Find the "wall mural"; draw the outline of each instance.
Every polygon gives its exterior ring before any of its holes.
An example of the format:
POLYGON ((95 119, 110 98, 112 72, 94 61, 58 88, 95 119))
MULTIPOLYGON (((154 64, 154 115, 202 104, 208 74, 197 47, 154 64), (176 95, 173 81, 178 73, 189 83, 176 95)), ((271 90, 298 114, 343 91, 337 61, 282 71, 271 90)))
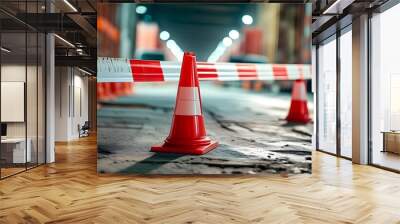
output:
POLYGON ((311 4, 275 4, 269 3, 247 4, 134 4, 100 3, 98 13, 98 75, 97 79, 98 117, 98 173, 159 174, 276 174, 285 175, 311 173, 311 139, 313 128, 312 115, 313 111, 312 96, 309 88, 311 81, 311 4))

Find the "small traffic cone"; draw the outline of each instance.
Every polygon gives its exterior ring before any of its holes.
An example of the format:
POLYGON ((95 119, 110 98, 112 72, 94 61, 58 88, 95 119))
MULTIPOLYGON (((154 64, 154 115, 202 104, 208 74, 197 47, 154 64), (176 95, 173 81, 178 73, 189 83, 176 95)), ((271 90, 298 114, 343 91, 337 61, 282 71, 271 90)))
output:
POLYGON ((250 90, 251 88, 251 81, 247 80, 243 81, 242 82, 242 88, 246 90, 250 90))
POLYGON ((206 131, 202 112, 202 108, 199 84, 196 65, 196 58, 193 52, 184 53, 180 77, 174 113, 171 129, 169 135, 162 145, 156 145, 151 147, 151 152, 160 152, 186 154, 199 155, 205 154, 218 146, 218 143, 209 139, 206 135, 206 131))
POLYGON ((126 95, 130 95, 132 92, 132 87, 131 83, 126 83, 128 82, 124 83, 124 94, 126 95))
POLYGON ((122 83, 116 82, 112 82, 111 85, 111 91, 112 95, 118 97, 122 95, 122 88, 121 90, 122 83))
POLYGON ((97 95, 97 100, 102 100, 104 97, 104 91, 103 84, 101 83, 97 83, 96 89, 97 95))
POLYGON ((103 83, 97 83, 97 99, 101 101, 104 100, 108 100, 110 99, 108 87, 107 89, 107 83, 101 82, 103 83))
POLYGON ((129 94, 134 94, 134 88, 135 88, 133 83, 129 83, 129 94))
POLYGON ((293 87, 292 94, 291 103, 288 115, 287 114, 286 120, 290 122, 304 123, 308 123, 310 120, 307 103, 306 88, 305 82, 303 79, 299 79, 294 82, 293 87))
POLYGON ((102 83, 103 85, 103 90, 104 94, 102 95, 104 95, 103 100, 109 100, 114 98, 116 96, 112 93, 112 89, 111 84, 110 82, 106 82, 102 83))
POLYGON ((255 81, 254 86, 254 90, 257 92, 263 91, 262 90, 264 86, 264 82, 262 81, 256 80, 258 81, 255 81))

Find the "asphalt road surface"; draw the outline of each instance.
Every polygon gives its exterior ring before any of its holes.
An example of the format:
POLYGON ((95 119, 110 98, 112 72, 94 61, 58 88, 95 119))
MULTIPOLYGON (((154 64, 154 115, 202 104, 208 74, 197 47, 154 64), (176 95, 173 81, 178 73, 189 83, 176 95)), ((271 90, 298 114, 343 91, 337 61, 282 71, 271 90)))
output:
MULTIPOLYGON (((288 174, 311 173, 311 145, 312 123, 307 125, 289 124, 284 119, 287 114, 290 102, 290 95, 286 94, 275 96, 265 93, 256 93, 243 90, 239 88, 224 88, 211 83, 201 82, 201 91, 203 111, 206 122, 207 134, 214 140, 219 142, 219 147, 204 155, 198 156, 150 152, 150 147, 155 144, 162 143, 168 135, 174 106, 177 88, 177 83, 161 84, 138 84, 135 88, 135 94, 102 103, 98 111, 98 172, 104 173, 155 174, 288 174)), ((312 113, 312 105, 309 101, 309 108, 312 113)))

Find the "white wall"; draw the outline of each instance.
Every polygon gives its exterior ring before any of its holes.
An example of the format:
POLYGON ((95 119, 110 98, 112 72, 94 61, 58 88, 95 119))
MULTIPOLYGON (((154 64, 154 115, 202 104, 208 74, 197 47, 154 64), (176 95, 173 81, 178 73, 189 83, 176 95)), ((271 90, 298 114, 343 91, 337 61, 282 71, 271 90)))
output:
MULTIPOLYGON (((8 65, 2 65, 1 68, 1 81, 12 81, 25 82, 26 69, 25 65, 14 65, 10 64, 8 65)), ((8 137, 25 137, 25 122, 10 122, 12 123, 7 123, 7 133, 8 137)), ((5 110, 8 108, 1 108, 1 110, 5 110)))
POLYGON ((56 67, 55 70, 55 141, 67 141, 69 138, 68 134, 69 132, 69 126, 68 122, 69 112, 69 94, 68 96, 70 82, 69 69, 66 67, 56 67))
MULTIPOLYGON (((44 94, 45 90, 43 89, 44 85, 44 75, 42 72, 42 67, 33 66, 31 65, 25 66, 25 64, 2 64, 1 69, 1 82, 23 82, 26 86, 26 107, 24 101, 21 109, 19 107, 20 113, 26 114, 27 118, 20 122, 7 122, 7 137, 12 138, 24 138, 26 135, 29 140, 31 150, 32 160, 35 163, 38 157, 40 163, 44 163, 45 138, 44 140, 45 131, 44 128, 45 124, 44 113, 44 102, 45 98, 44 94)), ((13 110, 9 107, 1 107, 2 112, 14 113, 6 110, 13 110)), ((22 89, 20 93, 21 94, 25 94, 25 89, 22 89)), ((2 95, 2 98, 8 98, 7 95, 2 95)), ((4 94, 3 89, 2 92, 4 94)))
MULTIPOLYGON (((7 82, 8 81, 15 81, 27 83, 26 82, 25 78, 26 74, 26 68, 30 75, 36 68, 32 66, 25 67, 25 65, 11 64, 5 64, 1 66, 1 81, 7 82)), ((8 137, 25 137, 25 130, 26 122, 7 122, 7 133, 8 137)), ((33 92, 28 91, 27 96, 28 97, 27 101, 30 102, 33 100, 29 98, 36 97, 36 88, 33 92)), ((35 120, 30 116, 34 114, 28 113, 28 122, 35 120)), ((7 110, 7 108, 1 108, 1 110, 7 110)), ((34 126, 32 125, 28 125, 28 128, 34 126)), ((32 90, 31 88, 27 90, 32 90)), ((34 84, 36 85, 36 81, 34 84)), ((35 122, 36 124, 36 119, 35 122)))
POLYGON ((69 67, 56 67, 56 80, 55 87, 56 85, 55 102, 55 141, 70 141, 79 137, 78 128, 78 124, 83 125, 88 119, 88 78, 82 75, 85 75, 75 68, 69 67))
POLYGON ((83 125, 85 121, 88 121, 88 79, 89 78, 74 74, 74 97, 73 95, 74 102, 74 108, 72 108, 72 118, 71 122, 72 130, 71 134, 74 138, 78 138, 79 136, 78 130, 77 128, 78 124, 83 125))

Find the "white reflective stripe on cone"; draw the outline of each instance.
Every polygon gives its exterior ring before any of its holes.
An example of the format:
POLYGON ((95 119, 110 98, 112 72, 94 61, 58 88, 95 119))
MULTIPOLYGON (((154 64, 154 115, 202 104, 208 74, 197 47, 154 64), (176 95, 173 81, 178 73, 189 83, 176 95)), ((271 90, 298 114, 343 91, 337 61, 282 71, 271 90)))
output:
POLYGON ((97 66, 98 70, 97 75, 97 81, 100 82, 133 82, 133 78, 130 63, 131 62, 127 59, 121 58, 117 58, 99 57, 97 61, 97 66))
POLYGON ((180 74, 181 66, 179 63, 167 61, 160 61, 160 65, 163 73, 164 79, 166 81, 178 81, 180 77, 180 74))
POLYGON ((178 98, 176 99, 193 100, 199 100, 199 92, 198 87, 179 87, 178 92, 178 98))
POLYGON ((293 100, 307 101, 307 97, 306 92, 305 82, 301 83, 300 85, 300 83, 293 87, 295 88, 294 90, 296 91, 294 95, 293 96, 293 100))
POLYGON ((217 63, 216 62, 215 67, 217 71, 218 78, 216 78, 220 81, 226 81, 235 80, 239 80, 239 76, 237 70, 236 65, 232 63, 217 63))
POLYGON ((175 111, 175 115, 187 115, 185 116, 202 115, 201 110, 199 92, 198 87, 179 87, 178 92, 177 101, 175 111))

